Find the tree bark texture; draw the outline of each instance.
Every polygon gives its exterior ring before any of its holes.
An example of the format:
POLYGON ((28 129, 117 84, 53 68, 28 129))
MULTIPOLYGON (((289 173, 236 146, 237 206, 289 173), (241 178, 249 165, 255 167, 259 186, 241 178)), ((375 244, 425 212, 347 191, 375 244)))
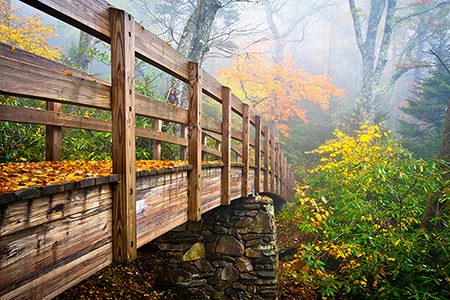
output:
MULTIPOLYGON (((210 38, 211 31, 213 23, 218 11, 222 6, 219 0, 198 0, 196 7, 187 21, 177 47, 177 51, 186 57, 191 61, 201 64, 203 61, 205 55, 209 50, 208 42, 210 38)), ((167 102, 173 104, 186 108, 188 105, 188 86, 179 80, 174 78, 172 81, 171 87, 168 93, 167 102)))
POLYGON ((362 84, 359 101, 358 100, 359 118, 360 123, 368 122, 374 125, 376 109, 379 103, 376 89, 380 82, 381 77, 387 62, 388 52, 391 40, 394 22, 394 16, 397 0, 371 0, 369 16, 368 16, 366 33, 364 38, 362 31, 363 31, 360 20, 360 12, 356 7, 355 0, 349 0, 349 4, 354 26, 356 40, 362 59, 362 84), (377 47, 377 37, 380 29, 383 31, 380 45, 377 47), (385 17, 384 26, 380 26, 384 15, 385 17))
POLYGON ((92 65, 93 61, 89 54, 89 50, 90 52, 95 46, 98 40, 94 37, 87 33, 83 31, 80 32, 78 51, 77 56, 74 63, 84 71, 88 73, 90 72, 92 65))

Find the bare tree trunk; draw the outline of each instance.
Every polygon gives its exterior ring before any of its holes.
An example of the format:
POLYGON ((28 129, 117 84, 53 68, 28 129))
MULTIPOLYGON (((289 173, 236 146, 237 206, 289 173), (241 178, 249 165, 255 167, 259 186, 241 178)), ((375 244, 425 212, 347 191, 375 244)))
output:
POLYGON ((98 41, 96 38, 83 31, 80 32, 78 51, 77 56, 74 62, 80 68, 84 71, 88 73, 90 72, 92 65, 93 61, 91 56, 90 58, 90 52, 95 46, 98 41))
MULTIPOLYGON (((219 0, 198 0, 195 8, 189 19, 187 21, 177 47, 178 52, 185 56, 190 60, 198 63, 202 63, 205 55, 209 50, 208 42, 209 40, 213 22, 219 9, 221 8, 221 4, 219 0)), ((183 82, 177 79, 173 79, 166 101, 171 104, 175 104, 185 108, 188 106, 188 88, 183 82)))
POLYGON ((368 122, 374 125, 376 108, 378 104, 378 96, 376 90, 387 62, 387 57, 392 35, 395 9, 397 4, 397 0, 371 0, 369 15, 367 21, 367 30, 364 38, 362 31, 360 10, 356 8, 354 0, 349 0, 349 4, 354 26, 356 41, 361 54, 363 67, 362 76, 362 86, 358 103, 360 123, 368 122), (377 48, 378 28, 382 28, 383 32, 381 43, 377 48), (379 26, 383 19, 384 14, 385 18, 384 26, 379 26))

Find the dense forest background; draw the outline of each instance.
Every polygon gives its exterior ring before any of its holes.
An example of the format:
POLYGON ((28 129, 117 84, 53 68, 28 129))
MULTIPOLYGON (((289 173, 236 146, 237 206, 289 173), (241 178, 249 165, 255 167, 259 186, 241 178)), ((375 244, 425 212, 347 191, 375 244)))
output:
MULTIPOLYGON (((201 63, 204 68, 263 116, 264 123, 280 130, 283 149, 298 179, 296 200, 278 218, 284 246, 296 249, 296 255, 281 267, 284 293, 288 297, 305 299, 317 297, 351 299, 448 299, 450 295, 449 179, 448 175, 450 115, 446 117, 450 98, 450 0, 262 0, 258 1, 218 0, 110 0, 111 4, 129 11, 141 24, 191 60, 201 63)), ((94 75, 103 80, 109 80, 109 45, 14 0, 0 0, 0 42, 56 60, 94 75)), ((0 127, 0 162, 44 160, 45 126, 1 122, 0 127)), ((136 59, 136 88, 139 93, 182 107, 187 107, 187 88, 185 84, 136 59)), ((111 158, 111 134, 64 128, 63 134, 63 160, 98 160, 111 158)), ((63 112, 110 120, 109 112, 63 105, 63 112)), ((44 109, 45 102, 0 95, 0 104, 21 105, 44 109)), ((137 138, 137 158, 152 159, 152 142, 137 138)), ((220 121, 220 107, 205 96, 202 113, 220 121)), ((179 159, 179 148, 164 144, 163 159, 179 159)), ((162 123, 162 131, 180 136, 180 127, 162 123)), ((158 126, 153 120, 138 118, 137 125, 149 129, 158 126)), ((233 125, 239 129, 239 118, 234 118, 233 125)))
MULTIPOLYGON (((448 74, 445 68, 449 60, 449 1, 343 1, 323 0, 314 2, 281 0, 267 1, 221 1, 217 0, 189 1, 114 0, 110 3, 131 12, 142 24, 190 59, 201 63, 207 71, 232 88, 234 92, 264 116, 266 123, 281 130, 285 137, 282 146, 290 155, 290 162, 298 168, 298 175, 302 173, 302 166, 313 166, 314 156, 305 156, 303 152, 312 150, 331 137, 335 128, 350 133, 366 121, 373 125, 386 120, 384 127, 390 129, 416 157, 430 158, 438 155, 448 96, 450 92, 448 74)), ((42 54, 44 48, 46 56, 109 80, 109 46, 89 35, 32 9, 19 1, 2 1, 2 41, 42 54), (33 36, 35 41, 41 40, 46 46, 33 46, 33 38, 26 39, 21 36, 33 36)), ((187 107, 186 85, 137 60, 138 92, 175 104, 187 107)), ((13 161, 26 156, 23 150, 42 146, 42 139, 32 136, 13 136, 8 124, 2 124, 2 161, 13 161)), ((65 133, 65 158, 76 158, 70 149, 78 148, 81 158, 101 159, 109 156, 108 148, 104 142, 109 136, 102 133, 88 133, 92 137, 104 140, 96 142, 94 138, 91 145, 74 145, 74 136, 85 134, 81 131, 68 129, 65 133), (103 151, 89 151, 98 146, 103 151)), ((205 98, 205 113, 220 119, 220 109, 205 98)), ((143 158, 151 158, 150 142, 140 141, 138 153, 143 158)), ((82 111, 67 107, 68 112, 83 114, 100 114, 100 118, 108 118, 107 113, 82 111)), ((38 160, 43 151, 28 151, 36 154, 26 159, 38 160)), ((141 126, 153 126, 151 120, 142 120, 141 126)), ((173 148, 164 152, 170 160, 173 148)), ((37 107, 43 103, 32 103, 37 107)))

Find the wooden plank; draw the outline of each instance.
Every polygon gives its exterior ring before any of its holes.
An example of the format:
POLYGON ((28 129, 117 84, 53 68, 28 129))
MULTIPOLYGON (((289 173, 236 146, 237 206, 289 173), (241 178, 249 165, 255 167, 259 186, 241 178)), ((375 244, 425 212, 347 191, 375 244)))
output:
POLYGON ((269 149, 269 130, 267 126, 263 126, 264 140, 264 186, 264 190, 265 192, 269 192, 269 158, 270 154, 269 149))
MULTIPOLYGON (((161 160, 161 142, 156 140, 153 140, 152 143, 152 159, 155 160, 161 160)), ((156 132, 162 132, 162 121, 159 119, 154 119, 153 122, 154 122, 153 129, 156 132)))
POLYGON ((255 167, 256 165, 255 173, 255 192, 257 195, 260 191, 261 173, 261 118, 260 116, 256 116, 255 133, 255 167))
POLYGON ((50 70, 57 72, 65 72, 73 74, 73 76, 81 78, 85 80, 99 82, 110 86, 110 83, 102 79, 88 74, 82 71, 68 66, 53 60, 48 59, 32 53, 16 48, 12 52, 11 46, 0 42, 0 56, 37 66, 50 70))
MULTIPOLYGON (((222 138, 221 135, 218 134, 210 131, 204 130, 205 133, 219 142, 222 142, 222 138)), ((240 157, 242 157, 242 153, 241 149, 236 145, 237 144, 231 143, 231 150, 232 150, 240 157)))
MULTIPOLYGON (((103 0, 81 0, 68 2, 59 0, 20 0, 54 17, 80 29, 104 41, 109 43, 111 35, 110 26, 110 20, 108 10, 112 5, 103 0)), ((172 75, 185 82, 188 82, 188 61, 172 47, 152 33, 147 30, 139 23, 135 21, 134 25, 136 34, 135 43, 136 57, 172 75)), ((221 87, 220 83, 207 73, 205 73, 205 93, 220 102, 221 91, 221 87)), ((232 108, 238 115, 242 116, 242 102, 237 97, 233 95, 232 100, 232 108)), ((255 122, 254 115, 250 114, 249 118, 252 125, 255 122)))
POLYGON ((275 147, 274 136, 271 134, 269 134, 270 142, 270 165, 271 173, 270 188, 270 192, 275 193, 275 147))
POLYGON ((0 56, 0 92, 6 94, 48 100, 64 103, 80 105, 104 109, 111 109, 110 86, 96 81, 86 80, 69 74, 22 62, 6 57, 0 56))
POLYGON ((138 94, 136 94, 136 114, 161 120, 171 122, 187 125, 188 113, 186 109, 179 107, 175 107, 167 103, 138 94))
POLYGON ((243 115, 243 106, 244 104, 236 95, 232 94, 231 103, 232 111, 236 113, 237 114, 242 117, 243 115))
POLYGON ((111 122, 89 118, 82 117, 70 114, 67 114, 50 111, 13 106, 5 105, 0 105, 0 120, 5 121, 38 124, 45 124, 53 126, 59 126, 64 127, 77 128, 100 131, 111 132, 111 122))
POLYGON ((278 192, 281 196, 282 194, 282 152, 281 147, 279 142, 278 144, 278 180, 278 192))
POLYGON ((111 30, 110 19, 108 9, 111 5, 103 0, 81 0, 73 1, 51 0, 20 0, 23 2, 33 7, 71 25, 89 33, 90 34, 104 41, 109 43, 111 30))
MULTIPOLYGON (((180 160, 187 160, 187 147, 185 146, 181 146, 180 149, 180 160)), ((182 124, 180 129, 181 131, 181 138, 185 138, 187 142, 187 137, 188 135, 186 126, 183 125, 182 124)))
POLYGON ((202 72, 198 64, 194 62, 189 62, 189 109, 188 116, 189 122, 188 131, 189 149, 188 147, 189 164, 191 164, 193 168, 189 171, 188 184, 188 219, 191 221, 199 221, 201 218, 201 150, 202 152, 201 143, 202 132, 201 123, 202 101, 202 72))
POLYGON ((231 191, 230 187, 231 173, 231 144, 232 146, 231 139, 231 89, 227 87, 222 87, 222 135, 221 139, 222 143, 222 160, 225 166, 222 168, 221 189, 221 205, 229 205, 231 202, 231 191))
POLYGON ((149 31, 144 28, 141 24, 135 22, 136 40, 136 57, 156 67, 185 82, 188 82, 188 60, 165 42, 149 31))
MULTIPOLYGON (((58 126, 46 125, 46 148, 45 152, 47 161, 60 161, 62 157, 61 155, 62 145, 62 127, 58 126)), ((45 104, 48 111, 57 112, 61 112, 62 108, 60 103, 59 103, 49 101, 45 104)))
POLYGON ((274 150, 274 174, 275 182, 274 191, 275 193, 279 193, 279 144, 276 140, 274 144, 275 145, 274 150))
MULTIPOLYGON (((0 105, 0 120, 4 121, 30 123, 35 124, 47 124, 47 125, 99 131, 108 132, 112 132, 112 127, 111 122, 90 118, 82 117, 74 115, 36 109, 25 108, 16 106, 0 105)), ((184 146, 187 146, 187 139, 174 136, 141 128, 136 128, 136 136, 153 139, 159 141, 171 143, 184 146)))
POLYGON ((201 207, 202 214, 216 207, 220 206, 221 202, 221 189, 218 189, 221 183, 221 176, 222 168, 220 165, 219 167, 203 168, 202 171, 202 209, 201 207))
MULTIPOLYGON (((104 109, 110 109, 110 83, 94 77, 80 71, 61 64, 24 51, 19 49, 11 50, 10 46, 0 43, 0 69, 8 69, 8 72, 0 74, 0 81, 4 84, 4 89, 1 88, 2 84, 0 82, 0 89, 5 93, 43 99, 52 99, 57 101, 89 106, 104 109), (90 101, 89 97, 93 98, 96 101, 90 101)), ((161 101, 138 94, 136 96, 136 114, 148 117, 158 118, 165 121, 173 122, 187 125, 187 110, 179 107, 175 107, 161 101)))
POLYGON ((112 32, 111 47, 112 111, 112 149, 113 173, 121 176, 120 183, 115 186, 113 204, 113 253, 114 261, 123 263, 133 261, 137 256, 136 233, 136 200, 135 145, 135 109, 134 42, 134 18, 122 10, 112 9, 110 11, 112 32))
POLYGON ((231 201, 238 199, 242 197, 242 191, 241 187, 242 183, 242 167, 238 166, 233 166, 231 167, 230 176, 230 193, 231 201))
POLYGON ((221 123, 218 122, 209 118, 202 116, 201 121, 202 119, 202 129, 210 131, 221 135, 222 131, 221 123))
POLYGON ((212 76, 206 72, 203 72, 203 91, 204 93, 220 103, 222 103, 223 99, 222 96, 222 85, 212 76))
POLYGON ((283 197, 285 197, 284 188, 285 184, 284 180, 285 180, 284 172, 285 168, 284 161, 284 154, 281 150, 280 168, 280 195, 283 197))
POLYGON ((242 175, 242 197, 248 197, 249 179, 249 105, 244 103, 243 108, 243 115, 242 119, 243 125, 243 133, 242 138, 243 136, 242 147, 242 161, 244 165, 242 175))
POLYGON ((256 116, 257 116, 254 111, 250 110, 249 115, 249 120, 251 125, 256 126, 256 116))
MULTIPOLYGON (((206 154, 205 153, 214 155, 215 157, 220 159, 222 154, 221 151, 212 148, 207 146, 208 145, 202 145, 202 155, 206 154)), ((201 159, 204 160, 206 159, 201 159)))
POLYGON ((206 148, 207 142, 207 136, 206 134, 202 132, 201 142, 202 146, 202 161, 206 160, 206 153, 207 155, 206 151, 203 151, 203 148, 206 148))
POLYGON ((188 171, 180 171, 171 173, 148 176, 137 178, 137 194, 136 192, 138 247, 143 245, 166 232, 187 221, 188 201, 187 191, 188 171))
POLYGON ((243 133, 236 129, 232 127, 231 132, 231 136, 232 138, 237 140, 241 142, 243 141, 243 133))
POLYGON ((287 159, 284 155, 283 157, 284 165, 283 171, 284 177, 283 175, 284 188, 283 192, 286 199, 288 198, 288 170, 289 166, 288 165, 287 159))

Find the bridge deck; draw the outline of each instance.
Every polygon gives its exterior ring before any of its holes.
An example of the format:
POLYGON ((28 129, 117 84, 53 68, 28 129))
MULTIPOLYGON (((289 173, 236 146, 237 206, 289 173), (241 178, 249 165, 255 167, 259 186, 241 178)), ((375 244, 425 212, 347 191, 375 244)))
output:
MULTIPOLYGON (((98 271, 112 262, 112 221, 113 183, 99 181, 83 188, 66 185, 66 191, 33 198, 18 200, 2 205, 0 229, 0 299, 49 299, 98 271)), ((164 169, 142 176, 143 172, 137 173, 136 186, 137 248, 166 232, 187 221, 187 189, 189 166, 179 168, 164 169)), ((210 165, 202 169, 202 214, 220 205, 221 194, 220 185, 222 165, 210 165)), ((242 167, 236 166, 231 168, 232 200, 241 197, 241 180, 242 167)), ((254 169, 250 170, 250 182, 254 183, 254 169)), ((253 184, 251 184, 248 193, 252 192, 253 184)))

